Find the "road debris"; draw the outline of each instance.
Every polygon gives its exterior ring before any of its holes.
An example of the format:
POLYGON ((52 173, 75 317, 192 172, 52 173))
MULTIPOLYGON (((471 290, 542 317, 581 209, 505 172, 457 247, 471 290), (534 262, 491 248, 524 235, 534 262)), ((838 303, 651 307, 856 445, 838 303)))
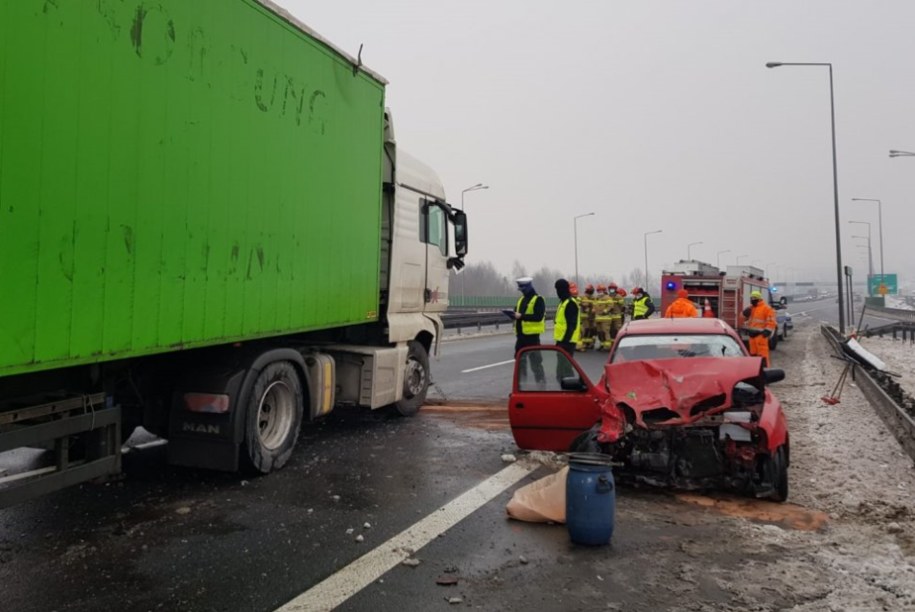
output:
POLYGON ((401 564, 410 567, 416 567, 422 562, 418 559, 412 558, 408 558, 404 560, 403 560, 401 564))
POLYGON ((449 575, 440 575, 436 580, 436 584, 442 586, 453 586, 458 584, 459 580, 457 576, 449 575))
POLYGON ((507 454, 502 454, 501 457, 502 462, 507 463, 513 463, 517 461, 517 457, 513 454, 511 454, 505 453, 507 454))
POLYGON ((461 597, 452 597, 448 598, 445 598, 448 603, 451 604, 459 604, 463 603, 463 598, 461 597))

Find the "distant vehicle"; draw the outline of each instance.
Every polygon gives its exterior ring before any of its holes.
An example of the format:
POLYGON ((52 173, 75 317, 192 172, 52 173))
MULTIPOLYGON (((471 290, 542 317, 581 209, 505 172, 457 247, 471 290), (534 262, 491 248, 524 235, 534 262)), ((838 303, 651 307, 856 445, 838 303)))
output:
POLYGON ((614 472, 621 481, 689 489, 723 488, 784 502, 788 495, 789 435, 782 406, 766 386, 784 378, 783 370, 763 368, 761 358, 750 357, 739 335, 722 320, 708 318, 634 320, 623 327, 616 339, 600 382, 592 384, 577 363, 557 347, 532 347, 519 352, 509 407, 510 424, 516 444, 523 449, 534 450, 603 452, 621 464, 614 472), (527 363, 539 359, 548 375, 546 383, 526 379, 527 363))

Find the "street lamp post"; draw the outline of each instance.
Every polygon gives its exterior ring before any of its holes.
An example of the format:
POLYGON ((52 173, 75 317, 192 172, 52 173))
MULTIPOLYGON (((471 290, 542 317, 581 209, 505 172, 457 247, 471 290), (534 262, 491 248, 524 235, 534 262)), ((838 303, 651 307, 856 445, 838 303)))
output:
POLYGON ((489 189, 489 186, 481 183, 478 183, 461 191, 461 210, 465 209, 464 208, 464 194, 468 192, 472 192, 472 191, 489 189))
MULTIPOLYGON (((858 201, 873 202, 877 203, 878 209, 878 224, 880 248, 880 273, 881 279, 880 284, 885 284, 884 273, 883 244, 882 208, 882 203, 880 199, 866 198, 852 198, 852 201, 858 201)), ((901 153, 898 150, 897 153, 901 153)))
POLYGON ((686 260, 691 261, 691 247, 696 245, 700 245, 704 243, 702 241, 698 241, 698 242, 689 243, 687 249, 687 253, 688 255, 686 260))
POLYGON ((834 101, 833 68, 831 63, 804 63, 770 62, 766 64, 767 69, 783 66, 805 66, 828 67, 830 95, 833 179, 835 225, 837 286, 839 302, 839 323, 840 333, 845 334, 845 312, 843 299, 843 276, 841 254, 841 244, 837 171, 834 101))
POLYGON ((580 284, 580 279, 578 271, 578 257, 577 234, 577 220, 584 217, 596 215, 594 212, 584 214, 580 215, 574 217, 573 221, 574 243, 574 252, 575 270, 575 274, 576 284, 580 284))
POLYGON ((647 236, 653 234, 661 233, 664 230, 656 230, 654 231, 645 232, 643 236, 644 242, 644 251, 645 273, 644 283, 646 286, 647 291, 648 279, 648 259, 647 240, 647 236))
MULTIPOLYGON (((489 189, 489 186, 481 183, 478 183, 461 191, 461 210, 464 211, 464 194, 473 191, 489 189)), ((465 281, 463 273, 461 276, 461 307, 466 306, 465 301, 465 281)))
POLYGON ((722 254, 729 253, 732 251, 728 249, 729 250, 726 250, 718 251, 716 255, 716 267, 720 269, 720 255, 722 254))
POLYGON ((868 275, 873 276, 874 272, 872 256, 871 249, 872 241, 871 222, 851 220, 847 222, 850 224, 862 224, 867 225, 868 234, 867 234, 869 258, 868 275))

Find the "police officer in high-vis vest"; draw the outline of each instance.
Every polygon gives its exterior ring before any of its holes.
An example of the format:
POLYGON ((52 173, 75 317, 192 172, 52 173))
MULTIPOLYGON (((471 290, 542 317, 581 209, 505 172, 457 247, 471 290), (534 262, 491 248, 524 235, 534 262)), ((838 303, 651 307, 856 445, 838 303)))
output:
MULTIPOLYGON (((518 301, 514 312, 516 337, 515 352, 516 359, 519 350, 524 347, 540 345, 540 334, 545 331, 545 300, 537 294, 531 277, 516 278, 517 287, 522 294, 518 301)), ((531 369, 537 382, 546 382, 540 353, 535 351, 529 354, 531 369)), ((526 359, 521 371, 522 378, 527 376, 526 359)))
POLYGON ((564 349, 569 355, 573 355, 580 338, 581 329, 578 303, 571 297, 570 284, 566 279, 561 278, 556 281, 554 286, 560 301, 555 317, 554 338, 556 345, 564 349))
MULTIPOLYGON (((560 301, 556 311, 554 326, 554 340, 556 345, 568 353, 569 358, 573 358, 576 346, 580 342, 581 326, 578 303, 571 297, 570 284, 566 279, 560 278, 553 284, 560 301)), ((556 377, 561 389, 562 378, 575 375, 573 366, 568 359, 559 357, 556 366, 556 377)))
POLYGON ((632 303, 632 320, 640 320, 650 318, 655 311, 655 307, 648 293, 638 286, 632 289, 633 300, 632 303))

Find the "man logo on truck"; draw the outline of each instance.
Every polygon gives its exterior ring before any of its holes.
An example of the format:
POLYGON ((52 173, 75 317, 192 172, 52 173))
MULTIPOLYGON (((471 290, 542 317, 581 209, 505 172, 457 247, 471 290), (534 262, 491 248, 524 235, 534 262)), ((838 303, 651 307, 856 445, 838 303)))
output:
POLYGON ((185 432, 220 435, 221 431, 219 425, 212 424, 194 423, 184 422, 182 425, 182 431, 185 432))

